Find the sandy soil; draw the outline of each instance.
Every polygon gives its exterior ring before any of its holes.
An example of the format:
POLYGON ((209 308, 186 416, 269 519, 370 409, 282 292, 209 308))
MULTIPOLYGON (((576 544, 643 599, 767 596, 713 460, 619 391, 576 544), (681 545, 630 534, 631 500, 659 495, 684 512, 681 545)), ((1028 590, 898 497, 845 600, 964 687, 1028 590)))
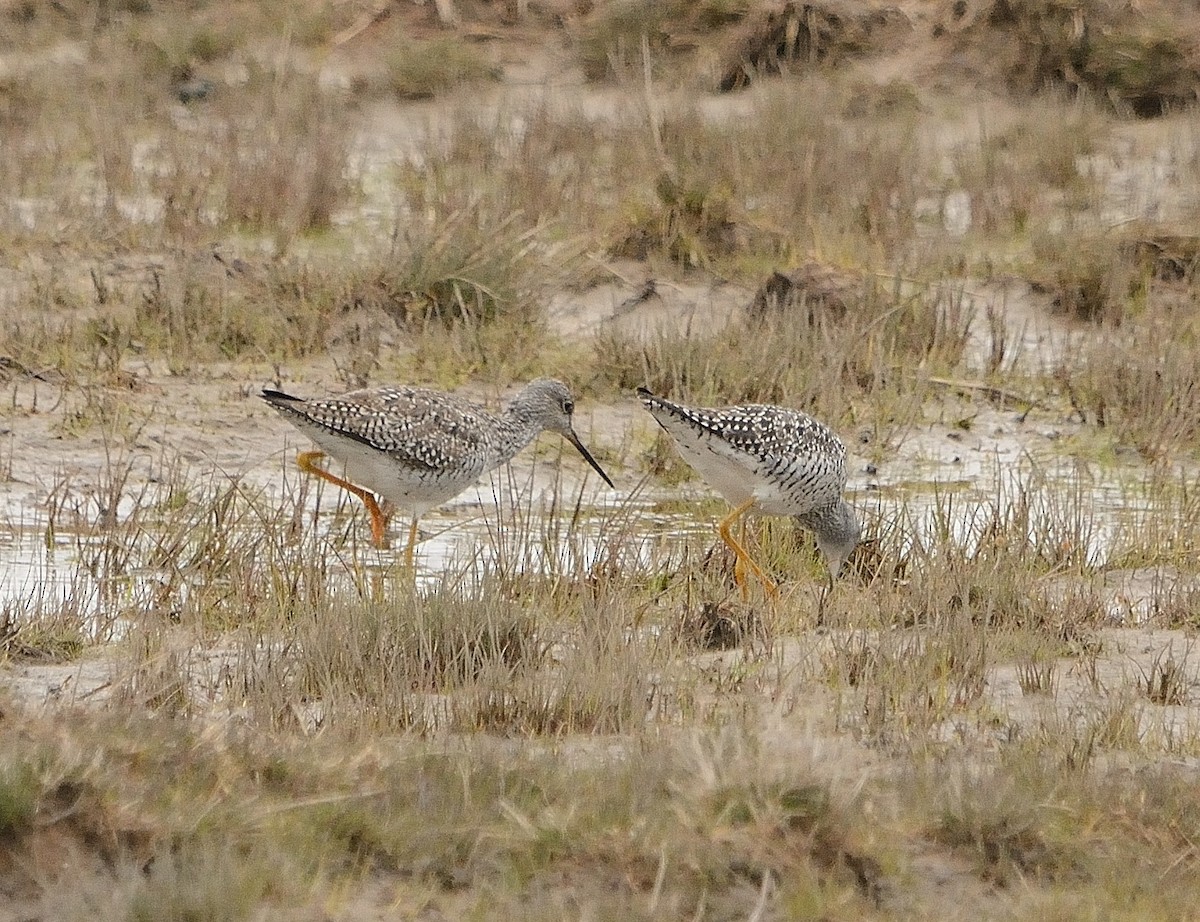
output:
MULTIPOLYGON (((159 361, 128 361, 112 388, 79 387, 48 371, 0 367, 6 397, 0 416, 0 610, 36 590, 47 560, 34 551, 51 518, 59 530, 97 537, 144 490, 168 478, 237 480, 271 496, 293 495, 301 478, 292 461, 308 442, 257 396, 262 386, 279 386, 305 396, 346 390, 337 371, 346 347, 335 343, 329 356, 280 368, 246 363, 203 367, 179 376, 159 361), (120 413, 119 435, 106 437, 95 421, 96 405, 106 401, 120 413), (123 479, 124 504, 111 509, 114 479, 123 479)), ((1112 481, 1138 481, 1148 468, 1134 453, 1100 465, 1071 457, 1063 447, 1086 429, 1061 407, 1018 407, 990 398, 973 376, 983 368, 991 345, 982 319, 988 307, 1002 314, 1024 368, 1050 368, 1089 331, 1051 315, 1047 301, 1021 279, 961 280, 977 312, 963 380, 939 382, 922 419, 879 437, 866 427, 841 432, 851 451, 850 497, 868 519, 879 521, 900 503, 916 505, 933 490, 962 492, 964 509, 1008 475, 1037 470, 1055 483, 1082 488, 1101 522, 1119 514, 1126 501, 1112 481)), ((1197 577, 1170 566, 1105 571, 1088 588, 1103 600, 1114 622, 1098 639, 1103 649, 1088 674, 1077 659, 1058 660, 1053 696, 1023 693, 1015 665, 990 670, 983 701, 962 719, 947 720, 931 737, 988 752, 1041 721, 1076 718, 1099 707, 1106 693, 1141 682, 1167 656, 1183 664, 1188 689, 1200 688, 1200 660, 1188 633, 1149 627, 1163 600, 1200 589, 1197 577)), ((627 104, 627 89, 589 87, 563 54, 521 54, 515 41, 497 52, 506 69, 505 85, 485 97, 406 105, 373 103, 362 112, 358 145, 364 172, 386 171, 397 158, 417 154, 463 104, 519 115, 522 105, 562 105, 600 119, 627 104)), ((545 311, 553 334, 581 341, 611 328, 646 336, 659 329, 717 328, 736 320, 753 291, 713 279, 655 280, 642 263, 597 262, 609 279, 584 291, 550 292, 545 311), (654 295, 638 298, 652 280, 654 295)), ((837 787, 854 788, 869 776, 898 770, 896 761, 834 724, 831 690, 808 681, 764 706, 761 741, 790 764, 812 764, 837 787)), ((884 906, 909 917, 991 918, 1000 916, 1009 897, 982 878, 971 862, 916 836, 907 847, 905 894, 882 894, 884 906)), ((642 481, 638 457, 657 432, 631 394, 609 404, 580 403, 576 427, 617 483, 615 492, 589 479, 599 516, 642 481)), ((33 710, 99 704, 108 696, 115 666, 112 648, 101 647, 63 664, 12 659, 0 662, 0 689, 33 710)), ((1131 157, 1095 160, 1115 192, 1110 220, 1169 216, 1190 192, 1162 164, 1131 157)), ((581 482, 588 468, 554 436, 515 460, 516 479, 549 490, 552 466, 541 461, 560 458, 568 484, 581 482)), ((777 654, 784 671, 807 676, 842 637, 816 631, 780 640, 777 654)), ((495 502, 485 481, 429 517, 433 531, 468 534, 480 510, 495 502)), ((629 741, 589 737, 545 742, 548 758, 589 763, 622 757, 629 741)), ((228 650, 180 648, 197 685, 195 700, 220 700, 219 677, 228 650)), ((1200 724, 1200 705, 1190 702, 1156 708, 1154 732, 1188 738, 1200 724)), ((386 879, 369 878, 356 898, 363 918, 393 918, 393 895, 386 879)), ((924 49, 917 45, 874 60, 872 74, 879 82, 911 74, 924 49)), ((753 92, 698 100, 709 118, 733 118, 753 100, 753 92)), ((135 277, 156 262, 153 254, 98 266, 105 278, 135 277)), ((1127 152, 1150 145, 1161 124, 1119 126, 1127 152)), ((0 266, 0 305, 26 274, 46 268, 32 261, 18 268, 0 266)), ((345 85, 357 71, 346 58, 334 54, 321 75, 326 85, 345 85)), ((961 112, 946 119, 945 143, 976 130, 982 120, 961 112)), ((695 480, 676 488, 652 487, 644 499, 709 495, 695 480)), ((0 907, 0 920, 34 917, 45 904, 35 899, 0 907)), ((927 34, 930 4, 909 0, 902 5, 927 34)), ((365 205, 366 218, 389 219, 394 204, 383 198, 365 205)), ((497 407, 509 393, 475 386, 464 391, 497 407)), ((702 655, 714 669, 731 667, 744 651, 702 655)), ((71 283, 90 294, 93 263, 78 266, 71 283)), ((36 61, 76 60, 81 49, 63 45, 36 61)), ((19 72, 34 62, 0 59, 0 76, 19 72)), ((953 201, 940 199, 928 207, 958 222, 953 201)), ((812 603, 811 586, 786 587, 801 606, 812 603)), ((989 99, 989 118, 1003 118, 1011 104, 989 99)), ((319 517, 332 518, 339 504, 326 493, 319 517)), ((1069 593, 1079 586, 1050 583, 1037 591, 1069 593)), ((355 525, 365 540, 367 518, 355 504, 355 525)), ((421 558, 427 570, 441 559, 429 548, 421 558)), ((680 513, 680 529, 697 527, 680 513)))
MULTIPOLYGON (((158 362, 132 362, 123 367, 123 386, 106 393, 65 385, 52 373, 31 375, 11 369, 2 417, 4 432, 0 508, 10 533, 36 533, 43 530, 53 504, 59 527, 93 531, 122 511, 108 509, 114 470, 127 471, 126 496, 176 470, 188 477, 230 477, 270 492, 285 490, 296 478, 291 458, 306 442, 256 396, 263 385, 279 385, 305 395, 344 391, 337 374, 337 346, 328 357, 280 369, 285 380, 277 381, 272 367, 247 365, 208 366, 180 377, 158 362), (120 439, 104 438, 99 427, 75 422, 93 412, 91 401, 113 399, 126 422, 120 439)), ((940 488, 991 489, 1000 473, 1034 465, 1067 481, 1092 478, 1097 506, 1112 502, 1098 473, 1064 455, 1061 444, 1083 428, 1059 409, 1036 407, 1028 412, 988 401, 970 378, 941 383, 942 397, 927 408, 925 419, 892 434, 882 446, 867 432, 842 432, 853 454, 849 490, 867 514, 884 515, 891 497, 912 498, 936 483, 940 488)), ((357 144, 364 175, 388 169, 398 158, 417 156, 459 106, 519 119, 523 106, 562 106, 599 120, 628 105, 628 87, 590 87, 565 54, 546 48, 532 55, 517 34, 493 46, 507 73, 503 86, 442 101, 404 105, 374 102, 362 110, 357 144)), ((661 327, 711 329, 732 321, 753 292, 713 279, 674 281, 651 278, 641 263, 601 263, 610 280, 583 291, 552 292, 545 308, 552 331, 565 339, 584 339, 611 327, 646 335, 661 327), (636 297, 651 280, 656 291, 646 299, 636 297)), ((1086 332, 1050 315, 1047 303, 1022 280, 962 281, 976 310, 970 363, 981 368, 990 345, 981 318, 988 307, 1002 313, 1026 368, 1048 368, 1086 332)), ((620 494, 641 479, 635 455, 655 431, 631 395, 612 405, 581 404, 577 426, 586 441, 604 456, 620 494)), ((1114 222, 1149 213, 1159 217, 1179 203, 1181 178, 1133 158, 1097 158, 1093 168, 1108 177, 1114 194, 1114 222)), ((69 684, 89 690, 103 683, 96 662, 91 658, 69 667, 3 666, 8 681, 26 698, 51 698, 69 684)), ((1137 620, 1176 576, 1158 570, 1105 574, 1099 589, 1112 599, 1113 610, 1137 620)), ((918 39, 874 59, 866 72, 879 82, 912 72, 928 49, 918 39)), ((92 269, 111 279, 145 273, 156 261, 152 255, 78 267, 72 284, 90 292, 92 269)), ((754 101, 754 88, 745 93, 693 99, 707 118, 736 118, 754 101)), ((337 86, 352 82, 367 55, 334 54, 323 63, 322 82, 337 86)), ((441 513, 443 526, 469 516, 489 497, 483 488, 458 500, 441 513)), ((971 110, 947 117, 944 142, 949 145, 985 121, 971 110)), ((1126 149, 1153 143, 1162 125, 1131 124, 1120 127, 1126 149)), ((901 5, 916 25, 912 36, 930 35, 930 5, 913 1, 901 5)), ((11 290, 24 273, 39 271, 36 261, 0 272, 0 291, 11 290)), ((984 95, 989 121, 1003 121, 1013 104, 984 95)), ((67 44, 40 54, 40 60, 74 60, 80 49, 67 44)), ((18 55, 0 62, 0 73, 19 73, 31 63, 18 55)), ((515 461, 519 478, 532 470, 536 453, 529 452, 515 461)), ((368 202, 366 214, 391 215, 392 202, 368 202)), ((583 462, 566 453, 568 477, 584 474, 583 462)), ((474 395, 497 406, 505 394, 475 389, 474 395)), ((1121 459, 1132 478, 1142 470, 1140 458, 1121 459)), ((681 488, 689 496, 706 492, 694 482, 681 488)), ((948 214, 945 200, 930 206, 948 214)))
MULTIPOLYGON (((159 362, 127 362, 118 386, 100 391, 66 385, 53 374, 14 374, 8 382, 0 505, 15 548, 3 583, 18 594, 29 589, 29 536, 44 532, 52 511, 58 530, 99 535, 114 513, 110 506, 114 478, 123 477, 126 504, 163 478, 181 477, 188 481, 230 478, 277 497, 296 489, 301 477, 292 465, 295 453, 308 447, 306 440, 257 396, 262 387, 279 385, 304 396, 345 390, 337 371, 337 346, 328 357, 278 369, 242 364, 207 366, 180 377, 159 362), (94 402, 114 400, 124 421, 120 437, 104 437, 103 427, 73 422, 95 412, 94 402)), ((891 433, 881 446, 870 430, 842 432, 852 454, 848 490, 865 517, 883 519, 897 503, 920 503, 935 487, 988 497, 1005 472, 1038 471, 1092 489, 1099 516, 1116 513, 1124 500, 1111 492, 1112 464, 1099 468, 1066 456, 1062 444, 1084 428, 1057 408, 1023 408, 990 401, 969 377, 943 383, 922 420, 891 433)), ((644 265, 621 262, 606 266, 612 278, 581 293, 562 291, 550 297, 547 320, 557 335, 578 341, 615 326, 628 333, 649 335, 658 329, 718 328, 735 320, 753 292, 718 281, 656 281, 653 297, 637 298, 649 279, 644 265)), ((610 405, 581 402, 576 425, 587 444, 602 457, 618 488, 609 492, 591 478, 597 508, 616 503, 642 479, 638 458, 657 430, 632 395, 610 405)), ((1051 365, 1084 331, 1054 317, 1025 282, 1001 280, 967 286, 980 318, 988 305, 1004 314, 1026 366, 1051 365)), ((8 663, 0 669, 8 686, 26 701, 85 700, 102 693, 111 672, 100 653, 73 664, 8 663)), ((1154 570, 1105 573, 1092 589, 1107 600, 1114 617, 1134 624, 1155 613, 1160 600, 1194 578, 1154 570)), ((484 481, 426 519, 427 528, 452 538, 471 534, 471 524, 493 501, 493 482, 484 481)), ((551 436, 543 436, 538 451, 526 451, 512 464, 518 481, 529 479, 535 492, 549 487, 552 467, 537 462, 548 452, 562 459, 568 485, 588 472, 583 462, 551 436)), ((652 488, 644 499, 709 495, 703 484, 694 481, 677 488, 652 488)), ((982 321, 973 325, 972 362, 981 366, 989 346, 982 321)), ((466 388, 467 392, 497 408, 508 394, 484 388, 466 388)), ((1135 480, 1146 471, 1140 458, 1125 458, 1122 476, 1135 480)), ((424 554, 423 565, 435 569, 450 551, 424 554)), ((340 506, 331 496, 319 507, 321 516, 332 516, 340 506)), ((366 536, 366 516, 355 503, 356 526, 366 536)), ((145 271, 125 262, 111 272, 145 271)), ((680 518, 680 529, 694 528, 696 523, 680 518)))

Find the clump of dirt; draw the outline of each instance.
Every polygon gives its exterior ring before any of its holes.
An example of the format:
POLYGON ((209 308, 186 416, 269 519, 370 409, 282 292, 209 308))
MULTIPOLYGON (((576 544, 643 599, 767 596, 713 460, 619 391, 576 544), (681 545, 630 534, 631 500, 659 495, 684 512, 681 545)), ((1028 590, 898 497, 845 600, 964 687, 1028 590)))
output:
POLYGON ((1200 101, 1200 15, 1200 6, 1191 1, 1192 16, 1179 16, 1179 3, 1149 0, 1135 4, 1117 0, 956 0, 937 24, 934 35, 949 35, 957 62, 985 74, 995 74, 1014 92, 1031 93, 1058 86, 1093 95, 1122 113, 1150 119, 1200 101))
POLYGON ((719 651, 737 649, 743 647, 759 647, 770 642, 765 624, 757 612, 744 606, 738 606, 726 601, 708 601, 702 603, 698 609, 684 611, 677 624, 678 637, 698 649, 706 651, 719 651))
POLYGON ((1147 268, 1155 279, 1166 282, 1189 282, 1195 279, 1200 268, 1200 236, 1180 234, 1154 234, 1125 241, 1119 245, 1119 253, 1147 268))
POLYGON ((801 2, 790 0, 782 5, 758 11, 746 20, 730 51, 725 55, 718 82, 719 91, 726 92, 746 86, 761 76, 781 73, 793 66, 820 63, 834 64, 849 57, 892 48, 912 30, 907 16, 896 7, 844 2, 801 2))
POLYGON ((806 324, 813 325, 821 315, 835 320, 843 318, 854 305, 862 303, 866 281, 861 273, 811 260, 785 274, 777 270, 761 285, 746 309, 750 318, 759 319, 780 315, 800 317, 806 324))

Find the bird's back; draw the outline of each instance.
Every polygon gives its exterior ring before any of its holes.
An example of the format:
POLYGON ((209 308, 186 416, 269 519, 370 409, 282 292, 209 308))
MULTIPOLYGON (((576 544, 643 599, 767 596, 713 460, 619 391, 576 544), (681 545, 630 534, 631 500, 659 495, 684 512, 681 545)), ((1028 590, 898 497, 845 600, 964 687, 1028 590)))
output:
POLYGON ((494 441, 494 420, 482 407, 466 399, 422 388, 392 386, 357 390, 333 397, 303 400, 273 391, 264 391, 264 397, 308 433, 323 432, 341 439, 356 441, 375 451, 385 453, 394 461, 419 471, 432 472, 474 467, 484 463, 494 441))
POLYGON ((496 420, 479 405, 463 398, 422 388, 392 386, 358 390, 328 398, 301 399, 275 391, 264 391, 262 396, 316 443, 323 451, 344 464, 350 480, 418 514, 450 500, 489 468, 496 449, 496 420))
POLYGON ((753 497, 760 512, 778 515, 801 515, 839 501, 845 485, 845 445, 828 427, 799 410, 779 406, 754 404, 715 408, 682 406, 639 389, 639 397, 661 426, 674 438, 686 460, 715 488, 736 506, 753 497))

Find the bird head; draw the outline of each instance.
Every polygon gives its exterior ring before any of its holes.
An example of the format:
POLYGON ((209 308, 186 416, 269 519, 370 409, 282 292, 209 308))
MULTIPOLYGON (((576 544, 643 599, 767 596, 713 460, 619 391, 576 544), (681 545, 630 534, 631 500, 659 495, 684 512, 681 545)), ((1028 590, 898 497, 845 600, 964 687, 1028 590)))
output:
POLYGON ((852 507, 842 499, 830 510, 829 514, 821 517, 819 528, 814 529, 818 547, 829 568, 831 579, 839 575, 847 559, 859 543, 861 536, 861 528, 852 507))
POLYGON ((552 379, 538 379, 527 384, 513 401, 512 408, 516 413, 537 422, 542 429, 558 432, 572 444, 609 487, 614 486, 611 480, 578 437, 573 427, 574 399, 568 387, 560 381, 552 379))

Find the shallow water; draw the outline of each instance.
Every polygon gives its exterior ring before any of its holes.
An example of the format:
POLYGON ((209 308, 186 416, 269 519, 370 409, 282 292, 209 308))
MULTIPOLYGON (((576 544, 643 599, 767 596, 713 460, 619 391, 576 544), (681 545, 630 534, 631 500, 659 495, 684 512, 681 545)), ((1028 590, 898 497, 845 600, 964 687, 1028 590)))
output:
MULTIPOLYGON (((357 501, 337 490, 315 490, 297 495, 285 488, 264 496, 251 493, 248 502, 259 514, 235 514, 232 531, 219 540, 206 530, 204 521, 166 524, 161 513, 150 512, 162 499, 147 495, 144 507, 124 496, 112 517, 93 516, 93 522, 78 522, 78 504, 68 516, 72 524, 52 523, 46 508, 9 504, 7 527, 0 536, 0 610, 18 623, 55 621, 86 625, 86 639, 98 641, 119 638, 130 618, 156 609, 172 618, 171 603, 180 603, 206 579, 215 578, 196 557, 205 548, 239 539, 248 547, 256 544, 256 531, 298 523, 298 533, 274 538, 273 545, 291 545, 296 554, 270 564, 304 566, 308 552, 326 554, 328 578, 352 586, 368 573, 392 573, 403 560, 409 520, 401 513, 392 518, 388 548, 378 549, 370 544, 365 513, 357 501), (276 502, 286 513, 264 522, 276 502)), ((517 485, 494 479, 471 487, 450 504, 421 518, 416 557, 418 589, 433 591, 451 574, 468 581, 486 572, 535 571, 548 574, 585 572, 602 558, 612 529, 628 519, 629 504, 591 489, 566 495, 556 492, 554 483, 517 485)), ((676 530, 673 520, 648 514, 646 520, 655 530, 676 530)), ((199 499, 218 506, 228 495, 199 499)))
MULTIPOLYGON (((640 488, 628 496, 587 481, 583 487, 569 486, 548 462, 535 464, 518 483, 513 475, 497 474, 421 520, 416 579, 418 591, 434 592, 449 579, 471 583, 486 574, 584 577, 605 564, 631 576, 677 566, 684 554, 709 548, 717 541, 713 527, 724 506, 697 480, 672 488, 640 488)), ((860 465, 847 490, 870 535, 883 533, 890 553, 950 545, 972 551, 998 523, 1034 542, 1056 542, 1050 553, 1066 553, 1099 568, 1129 549, 1130 541, 1170 511, 1151 489, 1145 468, 1035 462, 1031 457, 996 452, 957 463, 954 479, 919 477, 920 464, 894 464, 870 474, 860 465)), ((131 620, 151 612, 175 618, 194 590, 222 575, 207 572, 199 555, 215 540, 207 531, 194 540, 165 514, 150 515, 126 496, 107 526, 53 530, 45 508, 28 508, 13 516, 0 540, 0 608, 14 623, 78 624, 89 641, 119 638, 131 620)), ((409 524, 401 514, 393 518, 390 549, 373 549, 366 537, 366 518, 359 504, 339 491, 287 491, 251 495, 256 514, 236 516, 224 541, 240 538, 251 548, 266 534, 277 557, 259 568, 304 567, 312 554, 325 554, 334 563, 325 568, 328 580, 361 584, 365 573, 394 573, 402 558, 409 524), (298 523, 298 534, 268 535, 284 522, 298 523), (276 505, 285 513, 264 522, 276 505)), ((1141 611, 1146 604, 1125 594, 1125 611, 1141 611)), ((1139 581, 1146 594, 1161 590, 1161 581, 1139 581)))

